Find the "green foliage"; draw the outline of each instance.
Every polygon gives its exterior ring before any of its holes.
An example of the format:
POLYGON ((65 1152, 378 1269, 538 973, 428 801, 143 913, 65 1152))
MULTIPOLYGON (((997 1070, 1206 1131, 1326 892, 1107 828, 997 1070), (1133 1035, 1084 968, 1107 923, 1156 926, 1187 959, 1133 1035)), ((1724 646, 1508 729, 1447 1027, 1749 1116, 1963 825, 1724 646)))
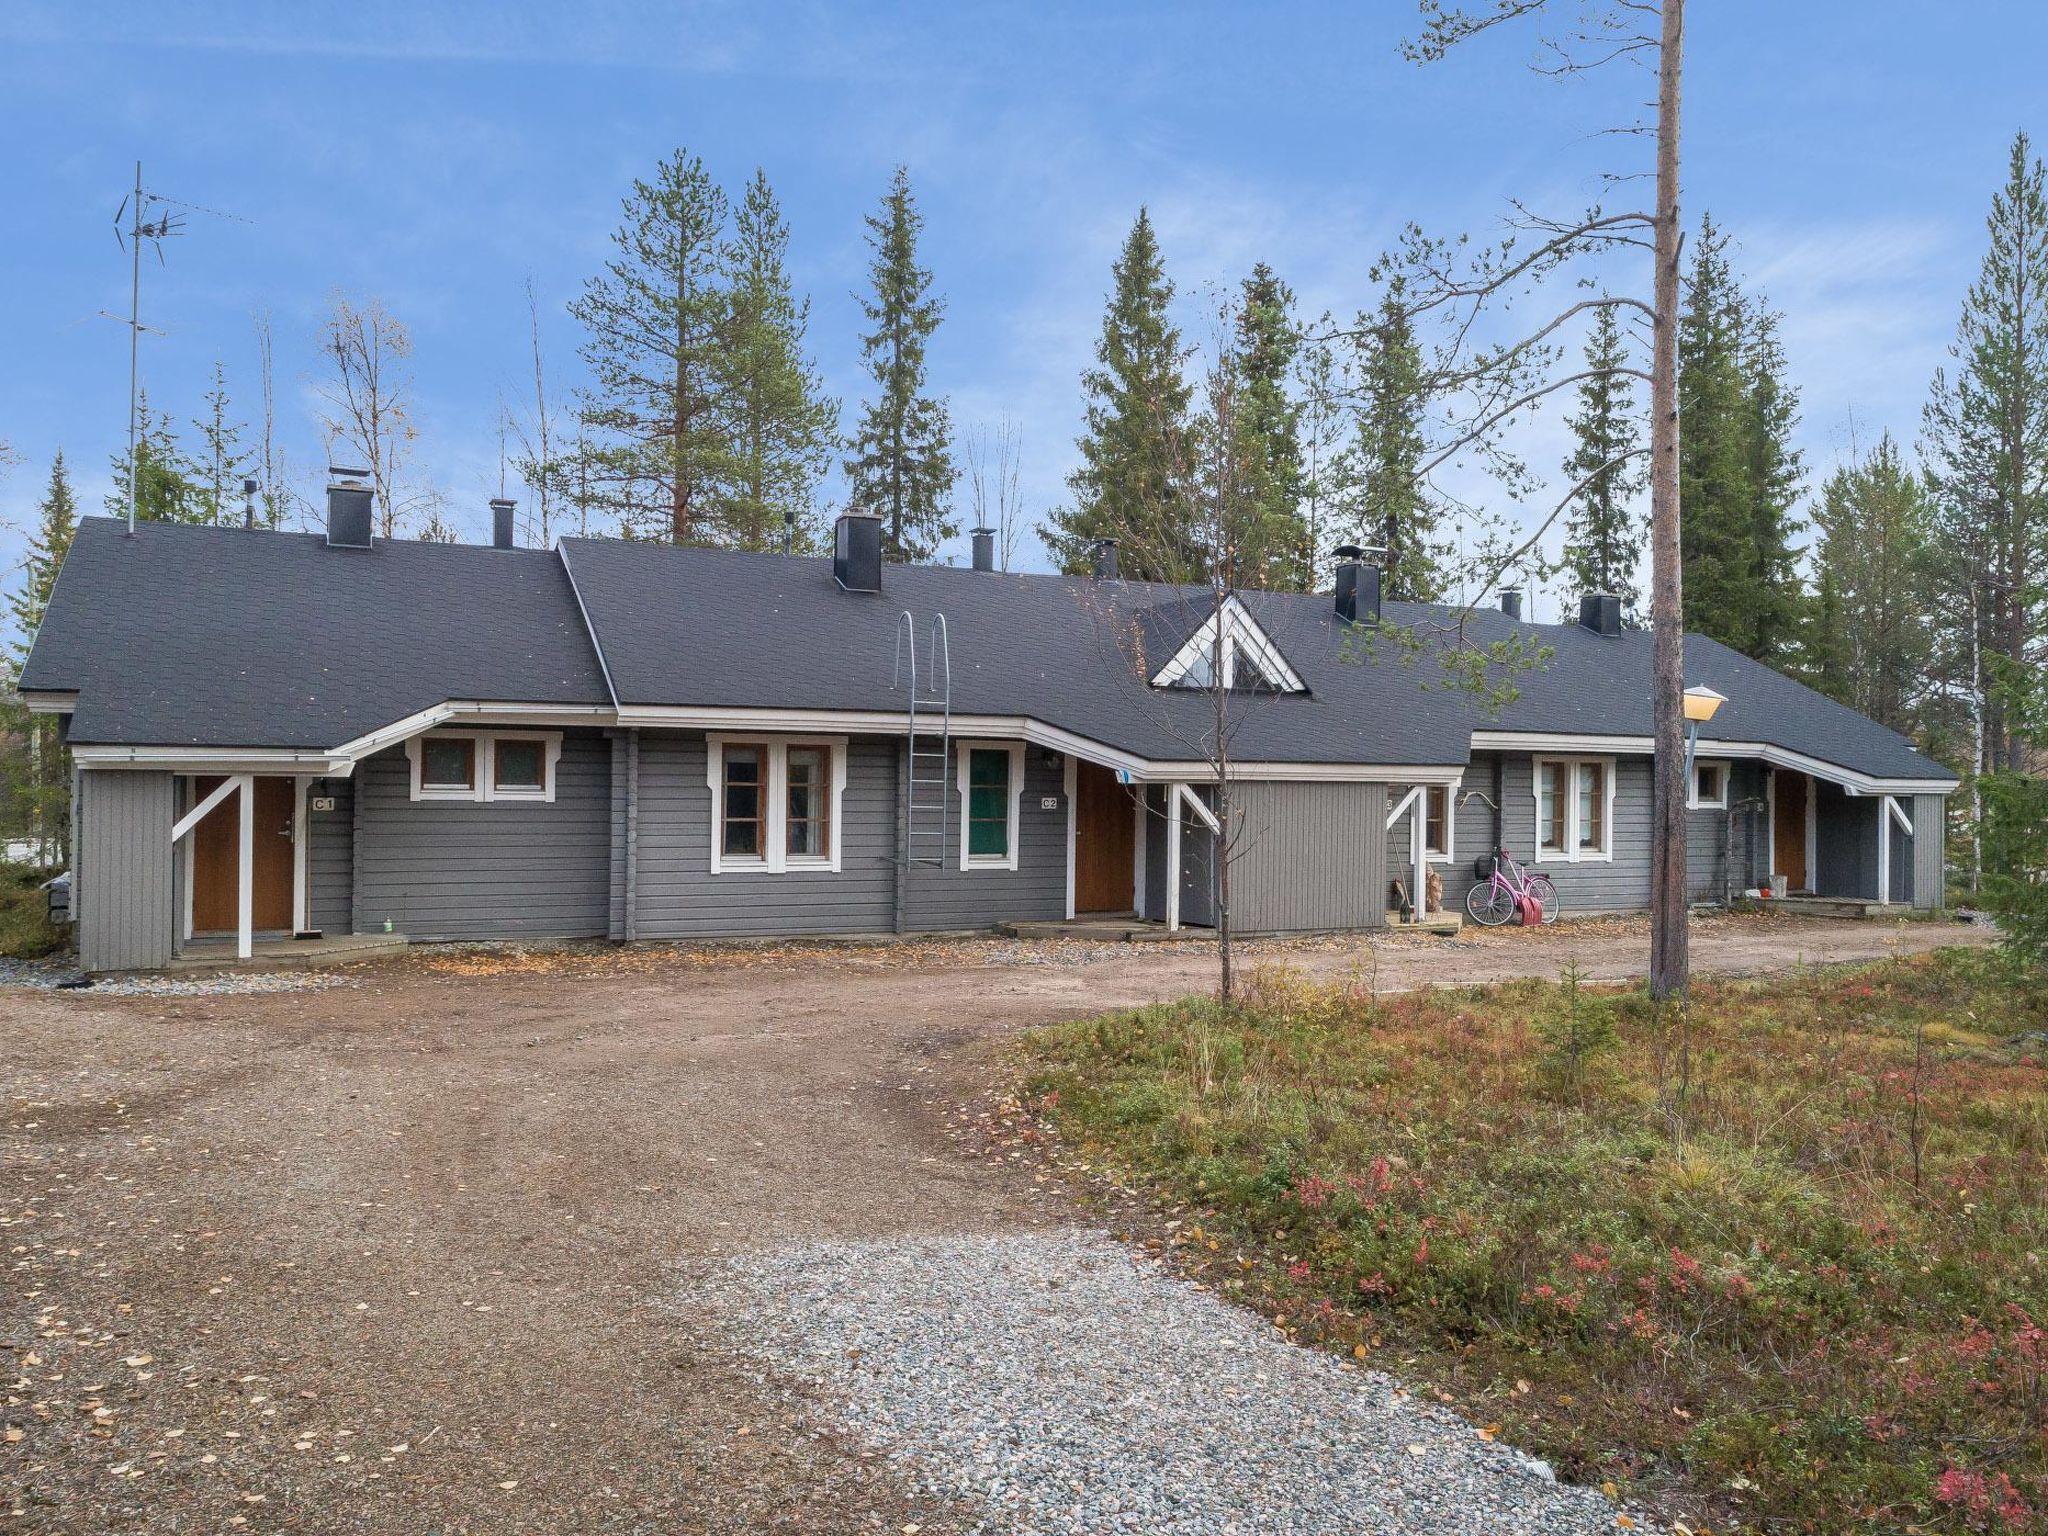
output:
POLYGON ((1452 548, 1444 527, 1444 510, 1429 493, 1420 471, 1425 449, 1423 356, 1406 308, 1402 282, 1392 280, 1376 317, 1360 316, 1360 374, 1363 399, 1358 415, 1351 476, 1355 491, 1351 513, 1358 543, 1385 547, 1383 596, 1390 600, 1440 602, 1450 589, 1452 548))
POLYGON ((1564 468, 1571 484, 1580 487, 1567 514, 1564 546, 1567 602, 1574 606, 1585 593, 1609 593, 1621 598, 1625 611, 1635 611, 1641 603, 1636 574, 1641 558, 1644 527, 1633 505, 1646 479, 1630 376, 1621 371, 1627 362, 1626 348, 1614 307, 1600 308, 1585 354, 1586 376, 1578 387, 1577 412, 1568 419, 1576 445, 1564 468))
POLYGON ((912 196, 906 168, 898 166, 879 214, 868 216, 873 294, 861 303, 873 330, 862 338, 864 357, 879 394, 864 407, 846 466, 852 509, 882 518, 884 556, 901 561, 928 561, 957 530, 949 512, 956 471, 951 452, 951 424, 946 402, 926 395, 926 347, 943 314, 943 303, 932 291, 932 273, 917 263, 917 244, 924 222, 912 196))
POLYGON ((1796 563, 1794 506, 1802 471, 1789 439, 1797 421, 1797 396, 1784 379, 1785 363, 1777 337, 1778 316, 1742 291, 1729 264, 1727 236, 1707 218, 1695 242, 1679 329, 1680 467, 1681 542, 1687 626, 1767 663, 1782 659, 1794 640, 1801 602, 1796 563))
POLYGON ((0 865, 0 957, 15 959, 35 959, 65 947, 64 933, 47 919, 47 892, 41 890, 39 874, 0 865))
POLYGON ((837 444, 838 402, 825 394, 815 363, 805 352, 810 300, 797 296, 787 270, 788 230, 764 173, 758 169, 739 206, 728 259, 731 293, 721 370, 726 428, 731 440, 731 464, 718 509, 720 542, 731 547, 756 550, 783 548, 786 519, 794 526, 797 550, 817 548, 820 533, 815 494, 837 444))
POLYGON ((2048 993, 2014 988, 2004 968, 1961 952, 1755 982, 1696 980, 1691 993, 1691 1082, 1685 1139, 1675 1142, 1663 1111, 1676 1069, 1670 1040, 1641 989, 1534 983, 1378 997, 1361 988, 1258 972, 1237 1007, 1196 999, 1037 1031, 1023 1043, 1025 1089, 1077 1156, 1152 1191, 1182 1219, 1173 1242, 1184 1264, 1307 1342, 1358 1355, 1447 1393, 1473 1418, 1590 1482, 1610 1479, 1692 1525, 1721 1531, 1960 1532, 1982 1528, 1962 1491, 2010 1476, 2025 1530, 2044 1517, 2041 1257, 2048 1252, 2048 1051, 2007 1041, 2048 1025, 2048 993), (1580 1080, 1561 1093, 1574 1053, 1580 1080))
POLYGON ((20 582, 6 600, 15 633, 9 647, 8 688, 0 694, 0 836, 26 838, 39 845, 41 865, 56 868, 66 859, 69 841, 69 763, 55 716, 30 714, 13 692, 12 679, 18 675, 45 613, 61 567, 77 527, 77 505, 61 450, 53 458, 50 474, 22 560, 20 582))
POLYGON ((729 306, 724 284, 726 200, 699 159, 680 149, 658 166, 652 181, 635 180, 613 239, 614 254, 569 308, 587 332, 579 350, 594 379, 583 400, 582 415, 591 438, 579 480, 595 504, 617 514, 626 533, 684 544, 711 542, 716 536, 716 499, 731 473, 731 441, 721 414, 721 381, 729 306))
MULTIPOLYGON (((136 487, 135 510, 136 518, 188 523, 210 521, 192 474, 192 467, 180 445, 167 414, 151 412, 146 391, 138 396, 133 482, 136 487)), ((130 463, 125 446, 110 458, 112 486, 103 503, 108 515, 126 518, 129 509, 130 463)))
POLYGON ((1232 356, 1236 371, 1236 428, 1242 438, 1238 454, 1247 484, 1248 527, 1235 574, 1235 585, 1309 591, 1314 574, 1307 526, 1303 518, 1304 466, 1299 432, 1301 409, 1289 390, 1302 338, 1293 314, 1294 292, 1261 262, 1242 284, 1232 356))
MULTIPOLYGON (((1982 806, 1983 903, 1998 919, 2006 955, 2039 980, 2048 983, 2048 776, 2016 769, 1996 769, 1977 780, 1982 806)), ((1994 693, 2016 741, 2038 754, 2048 754, 2048 680, 2039 669, 2015 665, 2000 657, 1993 662, 1994 693)))
POLYGON ((241 480, 250 468, 251 455, 241 442, 243 427, 231 418, 222 364, 215 361, 211 386, 202 396, 205 412, 192 423, 200 441, 189 466, 193 485, 192 507, 194 520, 218 525, 239 521, 241 514, 241 480))
POLYGON ((1814 515, 1818 593, 1807 617, 1800 669, 1815 686, 1895 730, 1911 732, 1917 724, 1932 650, 1928 595, 1933 588, 1932 513, 1921 484, 1887 433, 1863 460, 1837 469, 1828 479, 1814 515))
POLYGON ((1093 541, 1111 537, 1119 542, 1120 569, 1129 579, 1188 580, 1201 575, 1201 558, 1193 546, 1187 477, 1188 414, 1193 391, 1182 373, 1188 352, 1168 313, 1174 293, 1147 210, 1141 207, 1116 261, 1093 368, 1083 374, 1087 425, 1077 445, 1082 461, 1068 480, 1075 505, 1052 512, 1045 528, 1046 545, 1064 572, 1081 575, 1091 569, 1093 541))

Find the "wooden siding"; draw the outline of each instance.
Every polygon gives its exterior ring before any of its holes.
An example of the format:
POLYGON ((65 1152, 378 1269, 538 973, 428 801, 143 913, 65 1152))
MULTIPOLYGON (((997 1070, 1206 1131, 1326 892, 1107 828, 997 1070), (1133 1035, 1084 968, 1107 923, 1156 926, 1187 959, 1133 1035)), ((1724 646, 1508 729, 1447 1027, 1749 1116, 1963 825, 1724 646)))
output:
POLYGON ((1146 787, 1145 842, 1145 866, 1144 917, 1157 921, 1165 921, 1168 862, 1168 845, 1165 790, 1156 784, 1146 787))
POLYGON ((1945 858, 1946 798, 1938 795, 1916 795, 1904 804, 1914 824, 1911 900, 1915 906, 1931 910, 1946 907, 1946 863, 1945 858))
POLYGON ((1816 864, 1814 883, 1816 895, 1873 901, 1878 898, 1877 873, 1877 817, 1882 814, 1881 798, 1848 796, 1837 786, 1817 779, 1811 788, 1816 797, 1815 822, 1816 864))
POLYGON ((887 932, 891 928, 894 868, 894 742, 857 738, 849 743, 847 781, 841 808, 841 869, 711 873, 712 793, 706 778, 706 741, 701 733, 641 731, 638 749, 634 933, 644 939, 887 932))
POLYGON ((1238 784, 1233 793, 1235 854, 1230 867, 1234 926, 1244 933, 1308 932, 1375 926, 1385 920, 1386 788, 1376 784, 1329 784, 1252 781, 1238 784))
POLYGON ((979 930, 1007 920, 1032 921, 1059 920, 1065 916, 1068 807, 1064 758, 1033 745, 1023 751, 1024 785, 1020 808, 1017 870, 959 868, 960 799, 956 776, 958 752, 948 754, 945 791, 946 819, 944 851, 940 868, 919 864, 905 869, 902 892, 902 925, 905 931, 979 930), (1049 797, 1057 808, 1046 810, 1042 802, 1049 797))
POLYGON ((636 938, 636 901, 639 765, 639 730, 628 729, 609 733, 610 763, 608 937, 622 942, 636 938))
POLYGON ((554 802, 411 801, 408 762, 402 748, 381 752, 358 765, 352 917, 357 932, 382 932, 386 924, 414 939, 602 936, 608 931, 610 767, 607 740, 595 732, 567 732, 557 770, 554 802))
POLYGON ((175 784, 171 773, 140 770, 88 770, 78 773, 78 807, 73 896, 81 968, 89 972, 162 967, 172 960, 178 927, 171 832, 175 822, 175 784))
POLYGON ((314 779, 307 790, 309 799, 332 796, 336 806, 331 812, 308 809, 308 919, 311 927, 325 934, 346 934, 354 931, 352 905, 353 887, 355 783, 351 778, 314 779))

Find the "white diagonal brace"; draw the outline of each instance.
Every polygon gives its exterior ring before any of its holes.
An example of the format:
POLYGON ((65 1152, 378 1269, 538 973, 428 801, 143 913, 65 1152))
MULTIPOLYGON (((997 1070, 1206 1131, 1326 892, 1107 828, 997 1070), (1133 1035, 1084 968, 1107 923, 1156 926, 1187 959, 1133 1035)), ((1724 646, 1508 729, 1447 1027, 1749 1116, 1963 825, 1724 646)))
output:
POLYGON ((174 825, 171 834, 171 842, 174 847, 217 806, 237 789, 239 781, 238 776, 229 776, 174 825))

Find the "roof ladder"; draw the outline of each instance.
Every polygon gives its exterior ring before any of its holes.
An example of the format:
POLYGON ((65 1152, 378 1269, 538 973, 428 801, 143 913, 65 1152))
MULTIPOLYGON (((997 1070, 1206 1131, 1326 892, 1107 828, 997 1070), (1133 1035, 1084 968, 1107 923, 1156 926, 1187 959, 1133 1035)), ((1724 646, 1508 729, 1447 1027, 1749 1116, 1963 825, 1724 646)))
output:
POLYGON ((946 792, 950 749, 950 659, 947 623, 944 614, 934 614, 925 635, 924 655, 920 664, 917 621, 907 609, 901 613, 897 629, 892 687, 907 689, 904 793, 900 863, 943 867, 947 821, 946 792))

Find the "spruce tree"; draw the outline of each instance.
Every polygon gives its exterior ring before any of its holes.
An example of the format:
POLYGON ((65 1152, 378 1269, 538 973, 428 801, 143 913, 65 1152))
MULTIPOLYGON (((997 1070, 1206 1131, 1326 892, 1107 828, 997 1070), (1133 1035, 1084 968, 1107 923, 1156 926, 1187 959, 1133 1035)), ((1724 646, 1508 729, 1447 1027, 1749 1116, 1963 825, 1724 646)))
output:
POLYGON ((1749 654, 1755 635, 1747 501, 1746 402, 1742 363, 1743 305, 1727 255, 1727 237, 1707 217, 1694 244, 1678 335, 1678 395, 1682 428, 1679 465, 1684 604, 1687 627, 1749 654))
MULTIPOLYGON (((134 476, 136 487, 135 514, 139 521, 208 522, 189 464, 166 413, 152 413, 145 391, 138 397, 134 476)), ((110 463, 112 486, 103 503, 109 515, 125 518, 128 513, 128 489, 131 477, 129 457, 125 451, 114 454, 110 463)))
POLYGON ((1090 570, 1093 542, 1101 537, 1119 540, 1121 572, 1137 580, 1187 579, 1200 571, 1188 523, 1188 413, 1192 391, 1182 371, 1187 352, 1168 312, 1175 289, 1167 275, 1148 210, 1141 208, 1112 268, 1112 283, 1093 366, 1083 376, 1087 425, 1077 445, 1082 461, 1068 480, 1074 506, 1052 512, 1045 530, 1046 544, 1063 570, 1076 575, 1090 570))
POLYGON ((1640 439, 1631 379, 1623 372, 1628 356, 1614 307, 1600 308, 1584 354, 1587 377, 1578 385, 1577 412, 1567 420, 1577 443, 1564 471, 1577 490, 1567 514, 1564 549, 1568 601, 1574 609, 1579 598, 1592 592, 1619 596, 1625 610, 1634 611, 1641 605, 1637 577, 1644 531, 1634 503, 1644 484, 1640 439))
MULTIPOLYGON (((6 783, 8 822, 38 845, 41 865, 52 868, 62 863, 68 850, 69 775, 56 716, 29 714, 9 688, 5 694, 5 720, 0 722, 0 737, 11 744, 0 765, 6 783)), ((20 585, 7 599, 14 630, 10 674, 17 678, 48 606, 61 567, 77 528, 77 505, 61 450, 53 458, 48 484, 39 505, 22 563, 20 585)))
POLYGON ((251 458, 241 441, 242 426, 231 419, 222 365, 216 360, 211 387, 202 395, 206 413, 192 422, 199 439, 192 466, 196 520, 217 524, 231 522, 238 516, 240 484, 251 458))
POLYGON ((1988 250, 1967 296, 1951 354, 1953 369, 1938 370, 1924 420, 1926 472, 1936 505, 1943 613, 1956 617, 1943 627, 1941 672, 1969 710, 1966 726, 1976 738, 1968 758, 1977 772, 2022 768, 2025 746, 2011 724, 2008 691, 1994 686, 1994 672, 2041 666, 2048 629, 2048 193, 2042 164, 2022 132, 2011 146, 2007 176, 1987 218, 1988 250))
POLYGON ((569 308, 587 330, 580 351, 594 379, 583 401, 583 416, 593 436, 588 472, 593 500, 617 514, 626 533, 686 544, 712 540, 718 489, 731 479, 730 445, 720 408, 720 371, 729 310, 725 279, 727 201, 697 158, 680 149, 658 166, 652 181, 636 180, 613 238, 615 253, 569 308))
POLYGON ((1242 551, 1238 585, 1306 591, 1311 578, 1312 551, 1302 508, 1304 477, 1299 408, 1289 390, 1301 343, 1300 331, 1293 315, 1293 291, 1262 262, 1243 283, 1235 320, 1236 343, 1231 352, 1240 375, 1237 391, 1237 419, 1244 441, 1239 457, 1247 477, 1252 510, 1246 546, 1242 551))
POLYGON ((732 286, 721 367, 722 408, 731 445, 729 477, 720 497, 718 520, 721 543, 750 550, 781 549, 789 529, 795 548, 809 550, 818 542, 815 490, 837 445, 838 402, 825 395, 816 366, 805 350, 810 301, 797 296, 787 270, 788 230, 764 172, 758 170, 740 202, 727 261, 732 286))
POLYGON ((1797 394, 1786 381, 1784 356, 1778 338, 1779 316, 1760 301, 1746 304, 1743 356, 1745 489, 1748 502, 1748 554, 1751 584, 1751 634, 1748 654, 1770 663, 1784 659, 1795 643, 1802 601, 1797 565, 1799 549, 1793 541, 1801 526, 1796 511, 1803 475, 1800 454, 1790 445, 1797 423, 1797 394))
POLYGON ((1423 360, 1407 311, 1402 287, 1398 280, 1390 286, 1376 317, 1359 316, 1358 328, 1364 336, 1360 369, 1363 396, 1354 448, 1355 513, 1359 543, 1384 547, 1384 593, 1390 599, 1429 602, 1442 600, 1450 588, 1450 546, 1444 527, 1445 513, 1422 479, 1421 463, 1425 450, 1423 360))
POLYGON ((846 466, 852 510, 882 518, 884 557, 905 562, 928 561, 957 530, 949 515, 956 468, 952 460, 950 418, 945 402, 926 395, 926 347, 943 314, 943 303, 932 291, 932 273, 917 263, 917 243, 924 223, 911 192, 907 168, 898 166, 879 213, 868 217, 873 293, 861 303, 873 330, 862 338, 863 354, 879 393, 864 407, 846 466))
POLYGON ((1827 480, 1814 512, 1817 594, 1809 620, 1810 639, 1804 648, 1815 685, 1891 728, 1909 733, 1916 728, 1932 641, 1928 620, 1933 520, 1925 491, 1888 433, 1863 460, 1837 469, 1827 480))

